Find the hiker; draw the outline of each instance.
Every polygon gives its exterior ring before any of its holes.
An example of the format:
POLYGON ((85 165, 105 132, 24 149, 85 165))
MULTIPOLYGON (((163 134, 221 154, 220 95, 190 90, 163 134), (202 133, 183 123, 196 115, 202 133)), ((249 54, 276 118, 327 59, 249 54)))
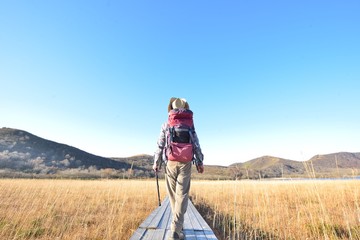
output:
POLYGON ((184 98, 170 98, 168 108, 169 120, 162 125, 160 135, 157 143, 159 147, 155 153, 153 169, 157 173, 161 168, 161 163, 165 162, 165 177, 167 193, 168 193, 171 205, 172 215, 171 231, 169 239, 173 240, 184 239, 183 227, 184 219, 184 215, 187 209, 190 186, 192 161, 196 164, 197 172, 204 173, 203 157, 193 123, 192 112, 189 108, 189 104, 184 98))

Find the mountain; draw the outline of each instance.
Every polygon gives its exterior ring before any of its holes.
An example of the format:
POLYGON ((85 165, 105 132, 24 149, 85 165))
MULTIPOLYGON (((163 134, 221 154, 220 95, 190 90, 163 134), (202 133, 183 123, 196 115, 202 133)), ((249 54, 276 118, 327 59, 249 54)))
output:
MULTIPOLYGON (((74 147, 48 140, 42 138, 22 130, 7 128, 0 128, 0 169, 7 169, 29 173, 42 173, 44 174, 55 173, 62 170, 75 169, 89 170, 112 169, 126 171, 132 167, 131 164, 120 159, 116 160, 94 155, 86 152, 74 147)), ((133 166, 135 169, 142 170, 142 167, 133 166)))
POLYGON ((313 157, 309 160, 317 169, 317 170, 321 170, 321 168, 326 169, 350 168, 355 168, 360 169, 360 153, 339 152, 341 153, 326 154, 324 155, 317 155, 313 157))
POLYGON ((321 155, 317 155, 311 158, 310 160, 306 161, 307 167, 313 172, 312 177, 327 177, 331 175, 334 176, 349 176, 360 175, 360 153, 340 152, 336 153, 321 155))
POLYGON ((285 159, 271 156, 263 156, 243 163, 236 163, 229 166, 232 172, 239 178, 244 178, 242 177, 251 178, 256 178, 281 177, 291 175, 303 175, 305 172, 305 168, 302 162, 285 159))
MULTIPOLYGON (((11 128, 0 128, 0 177, 65 177, 96 178, 100 177, 113 178, 142 178, 153 177, 154 173, 152 170, 153 156, 144 154, 125 158, 107 158, 94 155, 74 147, 42 138, 25 131, 11 128)), ((204 174, 197 174, 195 166, 192 169, 194 179, 247 179, 297 177, 340 177, 360 175, 360 153, 342 152, 322 155, 317 155, 306 161, 297 161, 270 156, 264 156, 241 163, 235 163, 228 166, 212 166, 206 165, 204 174)), ((164 171, 162 171, 159 176, 164 178, 164 171)))
POLYGON ((323 155, 317 155, 308 160, 303 162, 279 158, 278 157, 268 156, 259 157, 243 163, 236 163, 229 166, 231 173, 237 178, 269 178, 292 177, 341 177, 358 175, 360 171, 360 153, 338 152, 340 153, 335 153, 323 155))

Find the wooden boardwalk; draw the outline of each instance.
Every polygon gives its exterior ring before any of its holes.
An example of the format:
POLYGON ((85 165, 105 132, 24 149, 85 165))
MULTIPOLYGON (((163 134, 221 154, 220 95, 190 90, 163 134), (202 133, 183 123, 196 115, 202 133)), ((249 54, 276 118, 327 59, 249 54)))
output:
MULTIPOLYGON (((167 240, 170 233, 170 225, 172 220, 170 203, 168 196, 158 208, 151 213, 144 221, 134 233, 130 240, 167 240)), ((189 201, 187 211, 185 215, 184 226, 184 232, 186 240, 215 240, 217 239, 215 235, 209 226, 201 216, 194 206, 190 200, 189 201)))

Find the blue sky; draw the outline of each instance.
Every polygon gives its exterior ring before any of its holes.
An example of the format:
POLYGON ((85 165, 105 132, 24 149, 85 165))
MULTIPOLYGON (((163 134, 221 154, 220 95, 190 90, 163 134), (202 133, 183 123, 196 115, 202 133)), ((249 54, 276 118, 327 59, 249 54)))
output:
POLYGON ((359 111, 360 67, 360 1, 241 1, 110 1, 0 1, 0 126, 22 129, 44 138, 74 146, 91 153, 107 157, 126 157, 139 154, 154 154, 161 124, 167 119, 167 105, 170 97, 182 97, 187 99, 194 114, 194 121, 207 164, 227 165, 267 155, 303 161, 315 155, 342 151, 359 152, 360 115, 359 111))

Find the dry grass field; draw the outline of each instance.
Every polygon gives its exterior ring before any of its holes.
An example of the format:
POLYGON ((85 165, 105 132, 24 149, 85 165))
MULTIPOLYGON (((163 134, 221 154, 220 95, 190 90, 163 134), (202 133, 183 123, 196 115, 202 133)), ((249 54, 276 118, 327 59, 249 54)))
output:
MULTIPOLYGON (((223 237, 225 239, 360 239, 360 181, 321 181, 193 181, 191 191, 192 199, 194 203, 223 237)), ((133 232, 149 213, 157 207, 157 200, 155 180, 44 180, 15 179, 0 179, 0 239, 129 239, 133 232)), ((165 186, 163 181, 160 181, 161 197, 165 197, 165 186)))
POLYGON ((121 180, 112 181, 88 180, 43 180, 1 179, 0 184, 0 239, 57 239, 61 240, 70 239, 100 239, 128 239, 147 215, 157 207, 156 185, 154 181, 143 181, 121 180))
POLYGON ((360 239, 360 180, 304 180, 300 181, 244 181, 192 182, 192 200, 201 212, 212 222, 211 226, 216 227, 226 239, 354 239, 360 239))

